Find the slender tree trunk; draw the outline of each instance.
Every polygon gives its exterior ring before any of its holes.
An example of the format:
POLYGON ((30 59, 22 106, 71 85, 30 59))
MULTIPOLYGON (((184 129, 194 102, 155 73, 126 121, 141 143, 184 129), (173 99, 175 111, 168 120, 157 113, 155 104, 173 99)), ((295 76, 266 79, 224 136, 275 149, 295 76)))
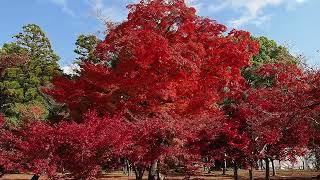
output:
POLYGON ((259 159, 260 169, 261 170, 265 169, 263 167, 263 163, 262 159, 259 159))
POLYGON ((249 171, 249 179, 252 180, 253 180, 253 165, 251 163, 249 171))
POLYGON ((157 175, 158 180, 164 180, 165 178, 166 177, 162 174, 158 172, 158 177, 157 175))
POLYGON ((5 174, 5 170, 4 167, 0 166, 0 178, 5 174))
POLYGON ((135 167, 134 165, 135 177, 136 175, 136 180, 142 180, 144 172, 144 168, 139 167, 135 167))
POLYGON ((277 169, 281 170, 281 160, 279 160, 279 168, 277 169))
POLYGON ((128 172, 126 163, 125 163, 122 168, 123 173, 126 175, 128 175, 128 172))
POLYGON ((125 159, 124 163, 125 161, 124 170, 124 171, 127 176, 130 176, 131 174, 130 162, 126 159, 125 159))
POLYGON ((226 170, 227 164, 226 159, 224 159, 223 164, 223 171, 222 175, 226 175, 226 170))
POLYGON ((148 180, 156 180, 158 175, 158 170, 157 172, 158 167, 156 166, 158 166, 158 162, 156 161, 154 161, 150 167, 149 171, 148 180))
POLYGON ((266 172, 265 176, 265 180, 270 180, 270 171, 269 162, 269 158, 265 158, 266 167, 266 171, 264 172, 266 172))
POLYGON ((208 174, 210 174, 212 169, 211 166, 211 165, 207 166, 206 167, 207 171, 208 169, 208 174))
POLYGON ((254 164, 254 166, 255 170, 259 170, 259 161, 255 161, 254 164))
POLYGON ((237 180, 238 180, 238 166, 236 162, 236 161, 233 162, 234 168, 234 179, 237 180))
POLYGON ((271 159, 272 169, 272 176, 275 176, 276 174, 276 170, 274 165, 274 161, 275 160, 271 159))
POLYGON ((300 158, 302 162, 302 169, 305 170, 305 163, 306 159, 304 155, 303 157, 300 157, 300 158))
POLYGON ((31 179, 32 180, 39 180, 40 176, 38 175, 33 175, 31 179))

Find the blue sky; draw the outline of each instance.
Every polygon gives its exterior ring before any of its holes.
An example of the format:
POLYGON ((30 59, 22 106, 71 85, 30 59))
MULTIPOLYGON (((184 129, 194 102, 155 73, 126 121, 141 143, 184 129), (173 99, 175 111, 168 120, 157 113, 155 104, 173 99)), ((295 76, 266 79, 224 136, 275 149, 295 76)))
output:
MULTIPOLYGON (((320 0, 188 0, 189 4, 196 7, 200 15, 209 17, 232 28, 244 29, 258 36, 263 35, 275 40, 280 44, 288 46, 291 52, 298 54, 304 54, 307 58, 310 65, 320 66, 320 53, 316 51, 320 50, 320 25, 319 21, 320 15, 320 0)), ((102 34, 98 32, 103 30, 103 26, 97 17, 102 18, 107 18, 113 21, 120 21, 126 18, 127 11, 125 5, 136 0, 0 0, 0 15, 1 19, 0 36, 0 45, 6 42, 12 41, 11 36, 19 32, 24 24, 33 23, 40 25, 47 34, 51 41, 54 49, 61 57, 60 65, 63 67, 71 64, 75 58, 73 51, 75 47, 74 42, 79 34, 102 34)))

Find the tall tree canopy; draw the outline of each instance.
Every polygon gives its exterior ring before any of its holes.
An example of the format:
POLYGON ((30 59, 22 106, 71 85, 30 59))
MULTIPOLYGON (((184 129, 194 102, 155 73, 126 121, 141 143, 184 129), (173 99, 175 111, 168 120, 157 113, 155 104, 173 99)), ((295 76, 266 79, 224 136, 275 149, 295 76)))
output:
POLYGON ((267 37, 262 36, 260 37, 254 37, 253 39, 259 42, 260 46, 259 55, 258 53, 255 57, 254 55, 253 61, 254 65, 261 65, 269 63, 280 63, 295 64, 300 63, 297 61, 299 61, 297 57, 293 56, 285 46, 279 45, 273 40, 268 39, 267 37))
POLYGON ((258 51, 258 45, 250 39, 249 33, 241 31, 233 31, 225 36, 226 27, 206 18, 196 16, 194 9, 186 6, 183 1, 143 1, 139 4, 129 6, 128 20, 111 30, 104 41, 97 46, 98 57, 107 62, 113 61, 116 65, 112 67, 87 63, 82 66, 81 78, 72 81, 60 79, 54 83, 55 87, 50 93, 62 102, 67 103, 72 112, 94 108, 102 112, 112 112, 116 110, 126 110, 137 115, 154 115, 158 112, 166 112, 182 114, 186 112, 195 114, 198 110, 211 111, 216 103, 221 100, 219 96, 225 93, 225 89, 236 89, 244 82, 240 72, 241 68, 249 64, 250 57, 258 51), (83 108, 73 107, 77 105, 82 104, 83 108), (196 106, 196 104, 202 104, 207 106, 196 106), (79 90, 73 90, 76 85, 79 90), (72 92, 67 88, 73 88, 72 92))
MULTIPOLYGON (((265 159, 266 163, 275 159, 291 158, 294 159, 294 155, 302 154, 305 150, 310 136, 310 121, 304 115, 312 112, 310 109, 306 110, 302 106, 309 102, 303 101, 306 97, 305 95, 308 84, 306 80, 306 73, 302 67, 298 58, 290 54, 289 50, 283 46, 279 46, 276 42, 265 37, 252 38, 256 40, 260 43, 259 53, 252 58, 252 65, 242 70, 242 74, 246 79, 249 85, 247 89, 243 92, 244 98, 226 105, 228 112, 232 114, 234 121, 230 122, 240 129, 240 133, 246 136, 248 144, 246 149, 235 148, 243 154, 239 162, 243 161, 252 167, 259 158, 265 159)), ((270 174, 267 171, 266 175, 270 174)))
POLYGON ((99 63, 100 61, 98 57, 96 56, 95 51, 97 45, 100 41, 97 36, 93 35, 80 35, 77 39, 75 45, 76 43, 76 49, 73 51, 78 55, 77 59, 80 63, 83 62, 89 61, 93 63, 99 63))
POLYGON ((13 36, 16 41, 4 44, 0 51, 0 62, 1 66, 0 83, 0 96, 1 100, 0 105, 0 110, 10 119, 14 122, 17 122, 23 115, 23 111, 28 112, 35 108, 41 110, 41 114, 45 115, 48 109, 40 89, 41 87, 49 85, 53 77, 54 76, 60 73, 58 62, 59 58, 54 52, 48 39, 45 34, 40 28, 40 27, 34 24, 23 26, 23 31, 17 35, 13 36))
POLYGON ((260 37, 253 37, 253 39, 259 42, 260 48, 259 53, 252 58, 252 65, 247 67, 242 70, 243 75, 252 87, 256 88, 264 86, 272 86, 273 81, 272 78, 268 77, 262 77, 256 73, 260 67, 265 65, 268 64, 282 64, 291 65, 289 64, 301 65, 300 59, 291 54, 287 48, 283 46, 279 45, 273 40, 268 39, 267 37, 262 36, 260 37))
MULTIPOLYGON (((194 8, 187 6, 183 0, 155 0, 153 1, 144 1, 128 6, 129 10, 128 20, 110 29, 104 40, 97 45, 96 54, 105 64, 95 64, 89 61, 81 65, 81 71, 78 78, 74 79, 58 78, 54 81, 54 87, 47 90, 58 102, 66 104, 71 113, 72 119, 80 123, 84 121, 83 116, 89 109, 97 111, 100 116, 107 114, 123 116, 129 125, 134 129, 131 134, 130 150, 125 152, 126 157, 137 169, 142 170, 154 162, 164 159, 165 155, 185 152, 182 147, 192 143, 197 137, 204 133, 213 138, 221 131, 225 117, 220 105, 226 97, 241 98, 240 93, 245 86, 245 80, 241 74, 241 69, 249 65, 251 58, 258 52, 259 44, 252 40, 248 32, 234 30, 226 33, 226 27, 210 19, 197 16, 194 8)), ((195 153, 197 147, 189 153, 195 153)))

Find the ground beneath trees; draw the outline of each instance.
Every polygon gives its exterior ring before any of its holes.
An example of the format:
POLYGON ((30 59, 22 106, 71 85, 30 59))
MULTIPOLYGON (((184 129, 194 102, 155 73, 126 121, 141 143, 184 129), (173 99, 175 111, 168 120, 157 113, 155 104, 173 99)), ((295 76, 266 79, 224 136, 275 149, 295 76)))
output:
MULTIPOLYGON (((320 172, 310 171, 304 171, 297 170, 293 171, 279 171, 277 172, 277 176, 273 177, 270 178, 273 179, 288 179, 295 180, 312 179, 316 179, 316 176, 320 174, 320 172)), ((217 172, 209 173, 211 174, 203 173, 195 176, 191 176, 190 179, 205 180, 233 180, 232 176, 233 172, 228 170, 227 175, 223 176, 222 177, 221 172, 215 171, 217 172)), ((102 177, 98 179, 105 180, 117 179, 120 180, 134 180, 134 176, 133 175, 129 177, 125 175, 121 172, 115 172, 111 173, 105 174, 102 177)), ((7 174, 0 178, 0 180, 30 180, 32 176, 33 175, 23 174, 7 174)), ((255 179, 258 179, 263 180, 264 178, 264 171, 255 171, 254 174, 255 179)), ((241 180, 244 179, 248 179, 248 176, 247 171, 241 170, 239 172, 239 176, 241 180)), ((166 178, 169 180, 181 180, 186 178, 182 176, 181 176, 170 176, 166 178)), ((43 177, 39 178, 43 180, 44 180, 48 178, 43 177)), ((146 176, 145 179, 147 178, 146 176)))

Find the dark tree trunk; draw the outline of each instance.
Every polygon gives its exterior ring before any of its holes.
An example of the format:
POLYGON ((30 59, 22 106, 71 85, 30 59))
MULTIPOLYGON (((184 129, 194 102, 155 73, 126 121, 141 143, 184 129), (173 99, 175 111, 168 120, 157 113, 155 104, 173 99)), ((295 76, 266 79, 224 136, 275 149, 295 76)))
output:
POLYGON ((249 179, 252 180, 253 180, 253 165, 251 163, 249 171, 249 179))
POLYGON ((260 166, 259 168, 260 164, 259 166, 259 161, 255 161, 254 164, 254 166, 255 170, 259 170, 260 166))
POLYGON ((270 180, 270 166, 269 168, 270 164, 269 166, 270 161, 269 163, 269 158, 265 158, 266 167, 266 171, 264 172, 266 172, 265 177, 266 180, 270 180))
POLYGON ((38 175, 33 175, 31 179, 32 180, 39 180, 40 176, 38 175))
POLYGON ((166 178, 166 176, 165 175, 160 173, 159 168, 158 166, 157 175, 157 180, 165 180, 166 178))
POLYGON ((144 168, 139 167, 135 167, 134 165, 135 177, 136 175, 136 180, 142 180, 144 172, 144 168))
POLYGON ((319 149, 315 149, 314 152, 316 161, 315 166, 316 170, 320 170, 320 150, 319 149))
POLYGON ((281 170, 281 160, 279 160, 279 168, 277 169, 281 170))
POLYGON ((226 175, 227 166, 227 162, 226 157, 227 159, 227 155, 225 152, 223 162, 223 175, 226 175))
POLYGON ((276 174, 276 172, 274 164, 274 160, 272 159, 271 158, 272 170, 272 176, 275 176, 276 174))
POLYGON ((125 160, 125 167, 127 174, 127 176, 130 176, 131 175, 131 171, 130 162, 127 160, 125 160))
POLYGON ((5 174, 5 170, 4 167, 0 166, 0 178, 5 174))
POLYGON ((205 168, 208 169, 208 174, 210 174, 212 170, 212 167, 210 166, 205 168))
POLYGON ((260 170, 261 170, 265 169, 263 167, 263 162, 261 158, 259 161, 260 166, 260 170))
POLYGON ((237 180, 238 180, 238 166, 236 162, 236 161, 233 162, 234 168, 234 179, 237 180))
POLYGON ((154 161, 150 167, 149 171, 148 180, 156 180, 158 176, 158 166, 157 168, 158 164, 157 161, 154 161))
POLYGON ((226 163, 226 159, 224 159, 223 162, 223 171, 222 175, 226 175, 226 170, 227 164, 226 163))

